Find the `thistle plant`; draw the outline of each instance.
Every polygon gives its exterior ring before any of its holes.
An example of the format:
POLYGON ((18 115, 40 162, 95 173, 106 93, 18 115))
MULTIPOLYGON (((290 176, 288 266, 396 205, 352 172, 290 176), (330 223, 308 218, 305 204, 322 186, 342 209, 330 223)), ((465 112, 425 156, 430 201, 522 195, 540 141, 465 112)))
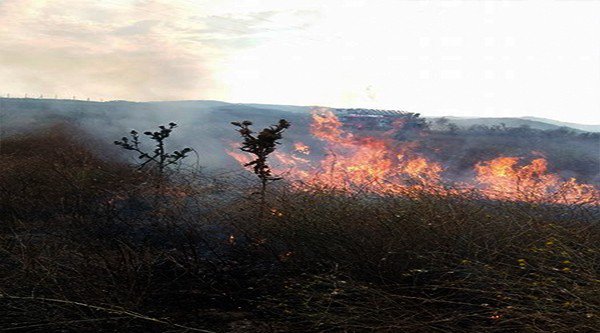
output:
POLYGON ((267 183, 282 179, 273 175, 270 166, 267 164, 268 156, 275 151, 277 145, 281 143, 278 140, 282 139, 282 134, 286 129, 290 127, 290 123, 283 118, 276 124, 265 128, 256 135, 250 128, 252 122, 248 121, 230 123, 238 128, 237 131, 241 134, 243 141, 240 150, 254 155, 255 159, 243 165, 246 167, 252 167, 253 171, 261 181, 261 189, 259 193, 262 203, 265 203, 267 183))
POLYGON ((114 141, 114 144, 121 147, 126 150, 130 150, 139 153, 138 159, 142 160, 138 167, 140 170, 150 163, 155 163, 159 176, 162 177, 164 173, 165 168, 178 162, 188 156, 187 154, 193 150, 190 148, 185 148, 180 151, 167 152, 165 146, 165 142, 177 124, 172 122, 165 126, 159 126, 159 131, 147 131, 143 133, 156 143, 153 152, 144 152, 140 146, 140 138, 139 134, 136 130, 132 130, 130 133, 131 138, 124 137, 119 141, 114 141))

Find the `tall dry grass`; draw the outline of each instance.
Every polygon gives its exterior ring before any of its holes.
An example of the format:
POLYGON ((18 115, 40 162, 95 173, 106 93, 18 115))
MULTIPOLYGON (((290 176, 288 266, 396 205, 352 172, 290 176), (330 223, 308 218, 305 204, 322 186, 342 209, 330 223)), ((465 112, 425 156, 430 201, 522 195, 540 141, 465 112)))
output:
POLYGON ((541 205, 491 201, 476 197, 440 197, 422 194, 410 198, 339 193, 324 188, 298 192, 283 183, 273 186, 267 196, 268 214, 256 207, 253 182, 228 173, 217 178, 190 171, 175 172, 161 180, 114 161, 109 154, 90 145, 85 134, 66 128, 53 128, 46 131, 1 140, 0 189, 0 331, 31 332, 207 332, 594 332, 600 325, 600 231, 598 207, 541 205))

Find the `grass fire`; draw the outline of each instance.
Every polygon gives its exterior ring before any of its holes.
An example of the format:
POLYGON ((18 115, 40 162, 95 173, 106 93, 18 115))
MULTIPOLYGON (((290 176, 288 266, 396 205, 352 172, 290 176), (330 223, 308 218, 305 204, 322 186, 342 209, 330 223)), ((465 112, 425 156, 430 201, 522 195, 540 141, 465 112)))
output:
MULTIPOLYGON (((106 112, 90 111, 77 126, 63 120, 75 117, 66 112, 33 127, 19 128, 19 120, 31 111, 9 114, 13 131, 2 135, 0 173, 0 330, 24 332, 472 332, 593 332, 599 325, 600 206, 597 179, 598 161, 584 150, 598 143, 597 134, 501 127, 454 128, 443 121, 436 124, 408 111, 315 108, 303 114, 279 113, 280 117, 258 117, 256 124, 228 108, 207 123, 223 132, 209 132, 203 127, 192 128, 184 121, 141 122, 136 130, 114 131, 115 124, 106 112), (581 154, 565 156, 564 143, 579 147, 581 154), (204 167, 219 160, 219 167, 204 167)), ((8 107, 36 109, 32 100, 12 106, 8 107)))
MULTIPOLYGON (((479 194, 484 198, 497 200, 571 204, 600 205, 600 194, 597 188, 590 184, 579 183, 575 178, 563 179, 558 175, 548 171, 548 161, 542 157, 533 158, 528 164, 519 157, 500 156, 492 159, 476 162, 469 178, 462 178, 460 182, 455 182, 452 178, 444 179, 444 167, 439 163, 419 153, 419 136, 409 141, 394 139, 404 131, 408 122, 396 120, 388 131, 371 131, 362 135, 349 131, 332 111, 323 108, 312 111, 311 134, 324 143, 325 153, 315 158, 311 157, 312 148, 301 142, 294 143, 294 150, 290 153, 276 152, 278 173, 285 174, 287 179, 295 183, 299 189, 308 189, 316 187, 345 191, 366 192, 396 195, 409 195, 422 192, 439 195, 460 195, 465 192, 479 194)), ((230 155, 243 164, 247 164, 247 156, 230 151, 230 155)), ((362 125, 354 118, 354 123, 362 125)), ((535 151, 529 155, 536 155, 535 151)), ((424 131, 421 135, 427 135, 424 131)))
POLYGON ((600 1, 240 0, 0 0, 0 333, 600 333, 600 55, 600 1))

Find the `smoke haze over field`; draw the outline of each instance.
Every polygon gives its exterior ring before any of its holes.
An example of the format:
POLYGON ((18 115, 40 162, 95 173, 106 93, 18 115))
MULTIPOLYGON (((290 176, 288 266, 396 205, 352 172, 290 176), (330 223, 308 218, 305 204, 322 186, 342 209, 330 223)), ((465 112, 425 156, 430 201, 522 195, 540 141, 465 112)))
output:
POLYGON ((0 0, 0 332, 308 332, 402 331, 411 332, 596 332, 600 326, 600 246, 600 0, 0 0))
POLYGON ((600 2, 596 1, 325 1, 162 1, 0 0, 0 80, 3 94, 72 98, 147 100, 207 99, 249 102, 347 107, 402 108, 430 115, 502 117, 533 116, 590 124, 600 123, 600 46, 597 41, 600 37, 600 2))
MULTIPOLYGON (((229 123, 233 121, 252 120, 255 131, 272 124, 283 118, 291 122, 292 126, 285 134, 278 151, 299 158, 294 161, 308 158, 313 162, 343 155, 330 149, 326 140, 314 133, 314 118, 311 111, 332 109, 282 105, 234 104, 217 101, 191 101, 138 103, 122 101, 108 102, 92 102, 68 100, 0 98, 0 133, 3 137, 30 132, 56 124, 64 124, 82 129, 92 136, 85 141, 97 143, 105 156, 120 156, 133 163, 137 163, 136 155, 110 144, 135 129, 139 132, 156 129, 158 125, 174 122, 180 125, 169 139, 168 146, 173 150, 189 147, 197 150, 200 165, 212 169, 243 170, 230 153, 238 151, 240 136, 229 123), (300 154, 294 149, 297 143, 307 146, 310 154, 300 154)), ((378 116, 365 116, 353 124, 350 118, 342 119, 342 131, 359 139, 349 145, 360 149, 365 142, 381 141, 390 147, 378 147, 382 155, 396 155, 395 146, 410 147, 415 156, 423 156, 440 164, 447 179, 458 180, 472 178, 474 166, 479 162, 506 156, 523 157, 523 163, 542 156, 548 160, 548 169, 566 179, 573 177, 586 183, 600 184, 600 161, 597 153, 600 146, 600 133, 583 132, 546 122, 515 118, 491 118, 455 119, 458 132, 440 125, 437 119, 430 119, 431 129, 413 131, 403 125, 383 128, 360 129, 378 116)), ((284 161, 274 160, 277 173, 286 174, 297 168, 284 161)), ((368 156, 378 149, 366 149, 362 149, 368 156)), ((345 156, 350 164, 357 161, 351 156, 345 156)), ((196 163, 195 157, 186 161, 196 163)), ((338 131, 331 128, 331 136, 338 131)))

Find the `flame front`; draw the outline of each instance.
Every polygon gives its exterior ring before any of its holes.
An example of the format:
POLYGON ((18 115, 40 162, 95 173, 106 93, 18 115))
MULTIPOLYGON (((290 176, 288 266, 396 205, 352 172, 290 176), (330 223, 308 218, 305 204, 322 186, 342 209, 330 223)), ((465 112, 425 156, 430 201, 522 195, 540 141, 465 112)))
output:
POLYGON ((475 167, 477 174, 476 178, 486 196, 493 199, 535 202, 574 203, 598 203, 599 192, 594 186, 586 184, 580 184, 573 178, 566 181, 561 179, 558 175, 548 172, 547 160, 543 158, 536 158, 528 164, 519 166, 520 159, 516 157, 500 157, 492 160, 478 163, 475 167))
POLYGON ((440 174, 442 170, 440 165, 412 152, 412 142, 400 146, 397 141, 385 136, 381 138, 377 138, 370 136, 358 136, 343 129, 340 121, 330 110, 321 108, 314 111, 312 117, 311 134, 324 143, 325 154, 318 160, 310 159, 303 155, 309 155, 311 150, 305 143, 296 142, 292 153, 277 151, 274 156, 278 163, 274 171, 281 174, 299 186, 305 186, 348 191, 407 193, 417 189, 432 191, 440 189, 440 174))
MULTIPOLYGON (((317 108, 312 114, 311 135, 323 143, 323 154, 315 154, 309 146, 302 142, 295 142, 293 151, 289 153, 279 150, 273 154, 273 172, 282 175, 300 189, 325 188, 349 192, 362 192, 411 196, 425 193, 441 195, 456 195, 461 193, 477 191, 486 198, 494 200, 521 201, 543 203, 588 204, 600 204, 599 191, 592 185, 578 183, 575 179, 564 180, 556 174, 548 172, 547 160, 539 156, 526 165, 517 157, 501 157, 477 163, 474 167, 474 178, 458 185, 443 179, 444 168, 440 164, 417 152, 418 143, 413 141, 400 141, 392 137, 403 129, 404 122, 393 122, 394 129, 382 133, 377 137, 352 133, 344 129, 341 121, 329 109, 317 108)), ((233 151, 227 152, 243 165, 250 160, 246 155, 233 151)))

